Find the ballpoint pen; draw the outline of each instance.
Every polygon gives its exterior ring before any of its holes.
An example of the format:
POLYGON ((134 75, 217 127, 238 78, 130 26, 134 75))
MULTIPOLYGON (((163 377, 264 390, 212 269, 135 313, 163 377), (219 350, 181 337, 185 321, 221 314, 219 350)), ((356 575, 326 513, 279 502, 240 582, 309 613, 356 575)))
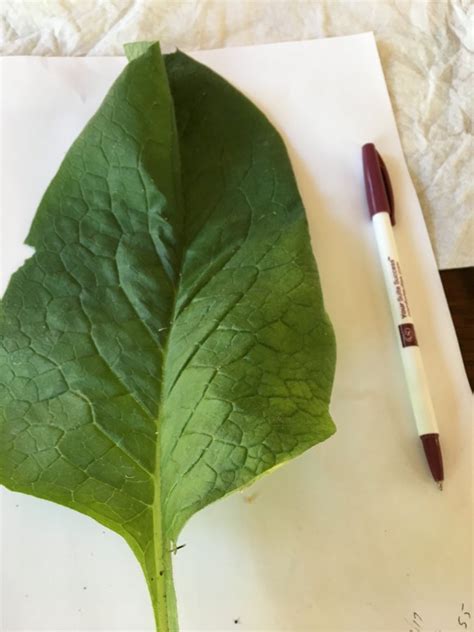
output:
POLYGON ((389 175, 384 162, 373 144, 369 143, 362 147, 363 168, 368 206, 371 217, 384 279, 397 336, 407 385, 418 433, 421 439, 426 457, 432 475, 441 490, 444 477, 443 466, 438 427, 413 320, 409 306, 393 229, 395 224, 394 197, 389 175))

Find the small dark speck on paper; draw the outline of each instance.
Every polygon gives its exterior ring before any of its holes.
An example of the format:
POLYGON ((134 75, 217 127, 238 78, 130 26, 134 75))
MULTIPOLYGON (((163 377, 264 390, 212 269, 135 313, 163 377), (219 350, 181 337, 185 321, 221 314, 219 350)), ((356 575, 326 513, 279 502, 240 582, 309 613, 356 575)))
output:
POLYGON ((248 504, 252 504, 258 496, 258 494, 259 493, 255 492, 252 494, 243 496, 244 502, 248 504))

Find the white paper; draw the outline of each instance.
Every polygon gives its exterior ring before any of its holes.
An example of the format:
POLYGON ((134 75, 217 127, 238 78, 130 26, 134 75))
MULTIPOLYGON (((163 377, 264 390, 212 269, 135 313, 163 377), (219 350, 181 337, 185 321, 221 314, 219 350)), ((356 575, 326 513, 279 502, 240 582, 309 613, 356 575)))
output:
MULTIPOLYGON (((464 612, 472 612, 472 457, 471 396, 422 215, 405 163, 373 37, 368 34, 353 37, 202 52, 192 55, 222 74, 264 110, 285 139, 306 208, 327 307, 336 331, 339 355, 331 410, 339 430, 334 437, 261 480, 244 493, 234 494, 200 512, 186 526, 179 540, 187 545, 173 559, 182 631, 390 631, 466 629, 458 622, 472 623, 464 612), (391 173, 397 204, 396 234, 409 297, 437 413, 445 459, 446 481, 442 494, 430 478, 412 417, 365 198, 361 166, 361 144, 375 141, 391 173)), ((153 620, 145 582, 131 552, 120 538, 86 517, 59 506, 19 494, 4 492, 2 519, 2 624, 4 630, 152 630, 153 620)), ((23 241, 39 200, 67 148, 94 110, 125 62, 119 58, 56 59, 8 58, 2 60, 2 284, 25 256, 23 241)))

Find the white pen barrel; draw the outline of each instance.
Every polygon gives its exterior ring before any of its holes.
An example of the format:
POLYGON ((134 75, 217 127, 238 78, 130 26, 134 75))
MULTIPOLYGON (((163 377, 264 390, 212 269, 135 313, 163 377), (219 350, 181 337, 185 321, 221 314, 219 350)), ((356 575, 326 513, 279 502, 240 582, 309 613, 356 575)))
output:
POLYGON ((372 220, 380 259, 394 324, 403 362, 405 375, 419 436, 438 432, 438 428, 427 379, 409 307, 395 240, 389 214, 385 212, 380 212, 373 215, 372 220))

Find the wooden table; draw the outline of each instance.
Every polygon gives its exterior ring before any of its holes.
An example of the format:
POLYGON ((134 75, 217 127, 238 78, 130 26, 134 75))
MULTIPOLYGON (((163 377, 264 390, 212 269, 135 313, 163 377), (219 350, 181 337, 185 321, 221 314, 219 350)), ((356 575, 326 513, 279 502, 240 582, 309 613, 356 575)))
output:
POLYGON ((474 385, 474 267, 468 268, 456 269, 440 271, 440 274, 458 338, 463 359, 471 389, 474 390, 473 383, 474 385))

